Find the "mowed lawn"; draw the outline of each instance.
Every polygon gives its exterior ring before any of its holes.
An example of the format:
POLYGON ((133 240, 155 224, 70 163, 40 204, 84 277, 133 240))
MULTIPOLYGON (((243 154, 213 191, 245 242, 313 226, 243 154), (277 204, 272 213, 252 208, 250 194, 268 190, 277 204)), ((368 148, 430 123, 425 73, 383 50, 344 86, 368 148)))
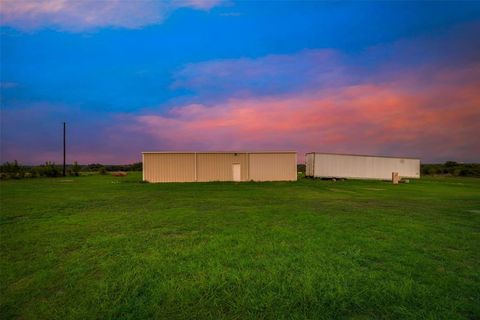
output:
POLYGON ((141 173, 134 173, 127 177, 93 176, 0 182, 1 194, 0 318, 37 319, 203 319, 262 319, 347 318, 362 319, 381 318, 390 319, 409 318, 478 319, 480 315, 480 179, 428 178, 397 186, 377 181, 315 181, 306 179, 291 183, 216 183, 152 184, 141 183, 141 173))

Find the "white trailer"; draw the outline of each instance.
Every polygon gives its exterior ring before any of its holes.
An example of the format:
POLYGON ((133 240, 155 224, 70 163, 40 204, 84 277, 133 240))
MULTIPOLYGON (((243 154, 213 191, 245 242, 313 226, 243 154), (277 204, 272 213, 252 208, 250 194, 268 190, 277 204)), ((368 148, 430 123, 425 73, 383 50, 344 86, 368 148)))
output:
POLYGON ((410 158, 405 158, 378 156, 358 155, 342 154, 320 153, 313 152, 306 154, 305 158, 306 164, 306 176, 320 178, 340 178, 363 179, 392 180, 392 172, 398 172, 401 178, 420 178, 420 159, 410 158))

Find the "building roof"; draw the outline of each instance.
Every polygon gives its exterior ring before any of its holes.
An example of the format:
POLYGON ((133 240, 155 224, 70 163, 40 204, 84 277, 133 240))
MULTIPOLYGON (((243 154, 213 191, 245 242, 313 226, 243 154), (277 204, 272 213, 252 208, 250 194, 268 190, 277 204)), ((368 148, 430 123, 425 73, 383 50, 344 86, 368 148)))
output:
POLYGON ((244 154, 251 153, 249 154, 260 153, 298 153, 295 151, 145 151, 147 152, 142 152, 142 154, 189 154, 193 153, 214 154, 222 154, 220 153, 228 154, 232 154, 237 153, 244 154))
POLYGON ((309 152, 304 155, 310 154, 314 154, 331 155, 349 156, 368 157, 373 157, 386 158, 405 159, 420 160, 420 158, 407 157, 399 156, 387 156, 373 155, 353 154, 335 153, 315 152, 309 152))

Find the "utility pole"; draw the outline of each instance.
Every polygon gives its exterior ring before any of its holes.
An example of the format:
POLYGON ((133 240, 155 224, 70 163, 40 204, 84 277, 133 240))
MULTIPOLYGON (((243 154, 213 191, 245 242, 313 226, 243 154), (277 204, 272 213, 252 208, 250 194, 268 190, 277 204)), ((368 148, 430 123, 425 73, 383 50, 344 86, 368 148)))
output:
POLYGON ((63 122, 63 175, 65 178, 66 174, 66 122, 63 122))

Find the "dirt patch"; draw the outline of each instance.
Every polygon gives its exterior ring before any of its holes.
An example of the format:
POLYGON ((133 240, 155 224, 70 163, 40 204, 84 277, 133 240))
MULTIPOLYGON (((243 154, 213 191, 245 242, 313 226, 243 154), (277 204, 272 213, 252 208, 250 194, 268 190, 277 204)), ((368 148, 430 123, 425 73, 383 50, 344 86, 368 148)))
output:
POLYGON ((117 177, 122 177, 127 176, 127 172, 112 172, 111 175, 117 177))

